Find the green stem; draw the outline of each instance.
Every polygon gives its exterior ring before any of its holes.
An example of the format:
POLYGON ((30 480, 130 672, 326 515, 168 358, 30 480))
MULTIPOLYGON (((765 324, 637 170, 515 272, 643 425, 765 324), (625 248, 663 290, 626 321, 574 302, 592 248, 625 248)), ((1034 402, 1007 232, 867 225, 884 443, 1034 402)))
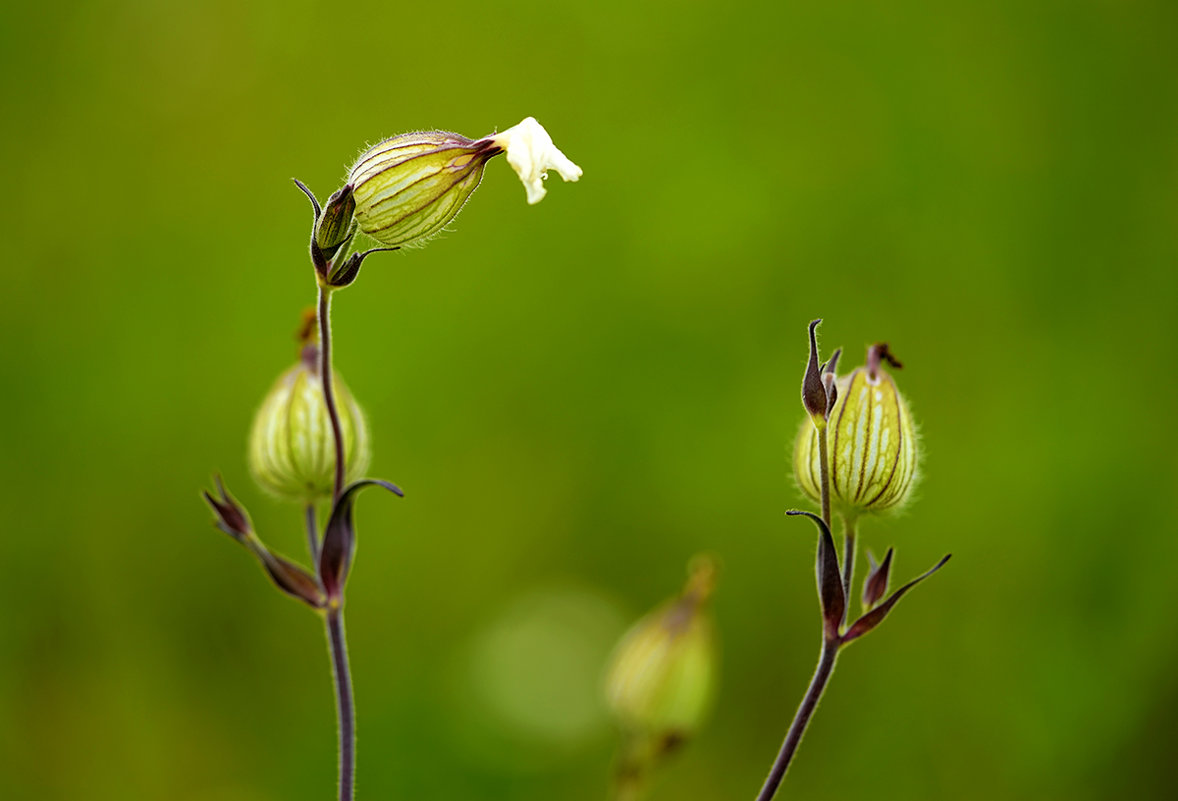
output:
POLYGON ((609 797, 611 801, 640 801, 646 794, 646 775, 653 757, 649 736, 629 732, 624 735, 614 769, 614 776, 609 797))
POLYGON ((856 534, 857 520, 852 517, 844 516, 844 553, 843 576, 844 597, 846 601, 844 612, 844 623, 849 612, 851 604, 851 588, 853 581, 856 550, 856 534))
POLYGON ((829 528, 831 524, 830 493, 830 481, 827 431, 824 424, 817 431, 820 455, 820 465, 821 515, 823 520, 829 528))
POLYGON ((615 783, 611 797, 611 801, 638 801, 644 796, 643 789, 643 783, 638 778, 620 780, 615 783))

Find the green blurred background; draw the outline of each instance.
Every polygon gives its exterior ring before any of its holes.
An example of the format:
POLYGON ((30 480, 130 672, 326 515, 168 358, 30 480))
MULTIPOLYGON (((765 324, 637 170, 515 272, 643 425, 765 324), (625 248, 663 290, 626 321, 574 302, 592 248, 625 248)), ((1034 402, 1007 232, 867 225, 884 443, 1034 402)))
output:
POLYGON ((313 615, 275 593, 245 553, 213 528, 197 493, 220 470, 275 548, 301 553, 300 511, 265 498, 245 471, 244 440, 256 403, 297 353, 292 334, 315 289, 305 251, 311 214, 291 175, 326 197, 365 144, 405 130, 438 127, 478 137, 534 114, 586 174, 531 208, 508 165, 497 159, 451 233, 422 250, 374 257, 334 306, 338 367, 369 413, 377 448, 372 473, 401 483, 407 498, 363 497, 348 620, 359 709, 360 799, 602 799, 615 740, 597 695, 604 658, 627 623, 679 588, 690 555, 711 550, 725 566, 715 608, 723 643, 723 684, 709 725, 659 777, 652 799, 750 799, 759 787, 818 656, 812 526, 781 514, 801 502, 788 473, 808 319, 823 315, 823 346, 846 345, 853 365, 869 342, 885 338, 907 365, 898 378, 924 430, 924 481, 904 516, 865 523, 864 541, 878 552, 898 545, 898 577, 912 576, 950 550, 956 558, 878 631, 846 653, 781 796, 800 799, 1082 799, 1171 797, 1178 694, 1175 364, 1178 360, 1178 6, 1169 2, 779 3, 543 3, 110 2, 8 3, 0 11, 5 264, 0 364, 0 602, 0 795, 6 799, 264 801, 331 798, 335 781, 334 716, 322 630, 313 615))

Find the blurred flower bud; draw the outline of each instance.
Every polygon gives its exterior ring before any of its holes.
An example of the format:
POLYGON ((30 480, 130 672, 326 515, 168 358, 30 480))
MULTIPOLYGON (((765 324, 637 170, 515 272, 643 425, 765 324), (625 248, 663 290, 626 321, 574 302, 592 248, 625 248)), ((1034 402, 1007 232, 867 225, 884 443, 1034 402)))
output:
POLYGON ((627 632, 614 653, 607 676, 606 695, 610 707, 625 732, 652 737, 663 743, 680 742, 696 731, 708 709, 714 691, 716 663, 712 621, 706 607, 715 582, 715 565, 709 558, 698 558, 693 564, 691 575, 683 594, 640 620, 627 632))
POLYGON ((889 548, 882 563, 876 564, 869 550, 868 555, 870 567, 869 573, 864 583, 862 597, 862 605, 865 610, 869 610, 875 607, 887 592, 890 576, 890 571, 894 552, 892 548, 889 548))
MULTIPOLYGON (((249 464, 252 475, 260 486, 282 498, 306 502, 330 495, 333 488, 335 460, 333 433, 322 389, 322 383, 318 367, 318 345, 309 344, 304 347, 300 362, 281 376, 265 398, 254 419, 249 442, 249 464)), ((334 383, 335 395, 344 442, 347 476, 350 481, 366 469, 369 459, 368 431, 362 413, 337 373, 334 383)))
POLYGON ((355 203, 354 214, 360 230, 387 247, 420 245, 441 231, 456 216, 480 182, 487 160, 503 152, 526 186, 529 204, 538 202, 546 193, 542 183, 549 169, 554 169, 567 181, 577 181, 582 171, 558 150, 542 126, 530 117, 507 131, 475 141, 454 133, 435 131, 410 133, 387 139, 364 153, 349 172, 348 183, 355 203))
MULTIPOLYGON (((892 378, 881 366, 881 360, 899 366, 884 344, 870 347, 866 365, 837 380, 837 399, 829 414, 828 429, 832 504, 846 517, 855 517, 864 512, 878 512, 901 505, 909 496, 917 471, 918 453, 915 427, 910 413, 892 378)), ((795 477, 802 490, 813 499, 820 500, 820 450, 815 425, 808 420, 803 424, 795 445, 794 460, 795 477)))

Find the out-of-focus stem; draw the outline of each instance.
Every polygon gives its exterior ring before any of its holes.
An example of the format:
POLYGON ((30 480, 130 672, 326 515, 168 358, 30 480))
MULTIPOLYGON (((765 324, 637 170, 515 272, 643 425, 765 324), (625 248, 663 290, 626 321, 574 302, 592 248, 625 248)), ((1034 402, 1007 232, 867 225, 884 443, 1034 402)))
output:
POLYGON ((311 559, 313 568, 317 571, 318 555, 317 515, 315 504, 311 502, 306 505, 305 512, 305 518, 307 539, 309 552, 311 559))
POLYGON ((610 797, 612 801, 639 801, 644 796, 643 787, 643 782, 637 778, 619 779, 615 784, 610 797))
POLYGON ((790 764, 810 720, 832 674, 840 645, 837 639, 824 639, 821 656, 813 678, 789 728, 781 748, 763 787, 757 797, 757 801, 770 801, 774 796, 790 764))
POLYGON ((624 735, 614 770, 614 775, 609 797, 610 801, 639 801, 646 796, 646 775, 654 755, 651 749, 651 742, 648 736, 629 732, 624 735))

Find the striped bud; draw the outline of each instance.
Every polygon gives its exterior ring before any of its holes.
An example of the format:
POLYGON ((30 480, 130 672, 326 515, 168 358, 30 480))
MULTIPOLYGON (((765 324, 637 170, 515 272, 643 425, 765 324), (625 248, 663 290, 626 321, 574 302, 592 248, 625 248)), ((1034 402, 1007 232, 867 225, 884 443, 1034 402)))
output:
MULTIPOLYGON (((265 398, 254 419, 250 436, 248 460, 252 476, 262 488, 282 498, 306 503, 330 495, 333 488, 335 460, 333 434, 318 368, 318 346, 306 345, 299 363, 281 376, 265 398)), ((366 469, 369 459, 368 433, 362 412, 337 374, 334 381, 335 396, 344 442, 347 477, 350 481, 366 469)))
POLYGON ((686 589, 680 597, 664 605, 639 621, 624 636, 613 656, 607 677, 606 694, 609 705, 622 728, 628 732, 679 741, 697 730, 710 704, 715 684, 716 663, 711 618, 706 605, 714 584, 715 567, 709 559, 696 560, 686 589))
MULTIPOLYGON (((878 365, 881 359, 891 360, 885 346, 874 346, 869 350, 868 364, 837 380, 837 400, 830 413, 827 428, 832 505, 846 517, 855 517, 864 512, 879 512, 901 505, 908 497, 917 473, 918 454, 915 427, 910 413, 891 376, 878 365)), ((797 439, 794 456, 795 477, 803 491, 814 500, 820 500, 820 463, 818 433, 813 423, 806 419, 797 439)))
POLYGON ((386 246, 397 247, 422 243, 440 232, 458 213, 480 182, 486 162, 503 149, 490 140, 474 141, 453 133, 432 131, 405 134, 385 140, 363 154, 352 169, 348 177, 355 203, 355 218, 361 231, 386 246))

